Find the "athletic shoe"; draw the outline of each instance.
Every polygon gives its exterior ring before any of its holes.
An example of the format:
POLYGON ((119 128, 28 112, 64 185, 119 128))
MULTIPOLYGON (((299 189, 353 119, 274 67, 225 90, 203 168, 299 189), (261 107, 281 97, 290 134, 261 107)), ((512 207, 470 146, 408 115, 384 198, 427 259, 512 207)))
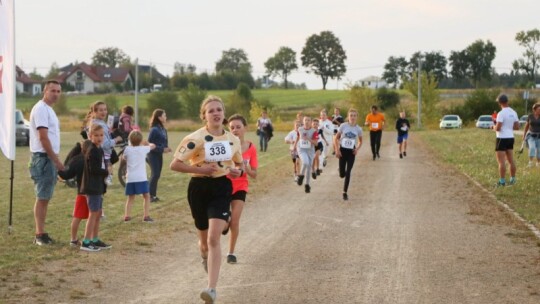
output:
POLYGON ((143 218, 143 222, 148 223, 152 223, 155 221, 149 216, 143 218))
POLYGON ((156 196, 152 196, 150 201, 153 203, 160 201, 159 197, 156 196))
POLYGON ((227 256, 227 263, 231 264, 235 264, 237 263, 237 259, 235 255, 231 254, 230 254, 228 255, 227 256))
POLYGON ((508 184, 510 185, 508 186, 514 185, 516 184, 516 180, 515 177, 511 177, 508 184))
POLYGON ((125 216, 124 218, 124 222, 128 222, 132 220, 133 219, 129 216, 125 216))
POLYGON ((312 178, 315 179, 317 178, 317 174, 314 170, 314 172, 312 172, 312 178))
POLYGON ((208 262, 207 258, 203 258, 202 262, 203 268, 204 269, 207 274, 208 272, 208 266, 207 262, 208 262))
POLYGON ((96 246, 95 246, 93 242, 85 243, 83 242, 80 248, 80 250, 90 252, 95 252, 100 251, 100 248, 96 246))
POLYGON ((403 154, 401 152, 399 155, 400 159, 404 158, 403 157, 403 154))
POLYGON ((348 194, 347 193, 343 193, 343 200, 346 200, 344 201, 348 200, 348 194))
POLYGON ((297 183, 300 187, 303 183, 304 176, 303 175, 299 175, 298 178, 298 179, 297 183))
POLYGON ((294 182, 297 183, 298 181, 298 176, 295 175, 294 178, 294 182))
POLYGON ((107 244, 102 241, 98 239, 96 242, 93 242, 94 246, 102 250, 105 249, 111 249, 112 247, 112 245, 107 244))
POLYGON ((110 186, 111 184, 112 186, 113 182, 112 175, 108 175, 105 179, 105 183, 110 186))
POLYGON ((47 233, 44 233, 40 235, 36 235, 34 240, 33 243, 40 246, 45 245, 49 245, 53 243, 54 241, 49 237, 47 233))
POLYGON ((506 183, 498 181, 496 185, 496 187, 503 187, 507 184, 506 183))
POLYGON ((317 172, 316 170, 317 175, 320 175, 323 171, 321 169, 317 169, 317 172))
POLYGON ((81 244, 80 244, 79 240, 74 240, 70 241, 70 246, 73 247, 80 247, 81 244))
POLYGON ((216 290, 212 288, 206 288, 204 289, 203 289, 200 295, 201 299, 205 301, 206 304, 211 304, 215 302, 216 296, 216 290))
POLYGON ((310 193, 310 190, 311 188, 309 184, 306 184, 305 187, 305 193, 310 193))
POLYGON ((323 167, 326 167, 327 163, 326 157, 323 161, 323 167))
POLYGON ((404 158, 405 157, 407 156, 406 151, 403 152, 403 153, 404 158))

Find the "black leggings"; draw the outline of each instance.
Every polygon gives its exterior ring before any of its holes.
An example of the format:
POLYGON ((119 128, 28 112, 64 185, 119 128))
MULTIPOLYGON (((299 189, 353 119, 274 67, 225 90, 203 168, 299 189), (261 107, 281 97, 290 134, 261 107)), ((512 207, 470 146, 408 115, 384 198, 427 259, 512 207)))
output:
POLYGON ((381 144, 382 134, 382 130, 377 130, 379 131, 370 131, 370 141, 371 149, 373 156, 375 156, 379 154, 379 152, 381 144))
POLYGON ((339 159, 339 174, 341 178, 345 178, 343 190, 345 194, 348 190, 350 179, 351 172, 355 161, 355 156, 353 153, 354 149, 347 149, 340 147, 341 156, 339 159))

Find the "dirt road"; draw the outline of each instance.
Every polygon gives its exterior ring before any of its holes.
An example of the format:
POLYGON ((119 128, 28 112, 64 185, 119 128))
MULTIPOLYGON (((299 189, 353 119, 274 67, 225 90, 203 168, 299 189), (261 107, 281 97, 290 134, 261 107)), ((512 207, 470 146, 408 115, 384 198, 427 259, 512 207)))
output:
MULTIPOLYGON (((244 211, 241 236, 237 247, 238 261, 236 265, 223 264, 218 287, 218 303, 540 303, 540 256, 538 242, 529 232, 496 204, 492 198, 461 175, 440 165, 413 136, 406 159, 399 159, 394 142, 394 133, 383 134, 382 159, 371 161, 368 138, 355 165, 347 203, 341 199, 342 179, 337 175, 337 159, 331 159, 321 176, 312 182, 312 192, 307 194, 289 178, 264 195, 248 197, 249 203, 244 211)), ((200 303, 199 292, 206 284, 206 275, 200 263, 195 233, 177 232, 174 240, 168 240, 152 250, 143 250, 120 256, 116 252, 115 262, 94 270, 69 274, 65 278, 64 292, 50 298, 54 303, 79 301, 72 294, 98 278, 100 286, 80 302, 97 303, 200 303)), ((222 241, 223 253, 226 254, 226 242, 222 241)), ((99 254, 87 258, 100 259, 99 254)))

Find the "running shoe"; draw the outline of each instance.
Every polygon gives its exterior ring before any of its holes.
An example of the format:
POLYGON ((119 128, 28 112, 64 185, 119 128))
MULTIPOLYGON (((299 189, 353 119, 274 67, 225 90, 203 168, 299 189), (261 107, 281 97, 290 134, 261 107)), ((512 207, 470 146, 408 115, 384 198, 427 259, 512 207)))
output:
POLYGON ((319 175, 323 172, 322 169, 317 169, 317 172, 316 170, 317 175, 319 175))
POLYGON ((124 222, 128 222, 132 220, 133 219, 129 216, 125 216, 124 218, 124 222))
POLYGON ((235 255, 231 254, 230 254, 228 255, 227 256, 227 263, 231 264, 235 264, 237 263, 237 259, 235 255))
POLYGON ((306 184, 305 187, 305 193, 310 193, 310 190, 311 188, 309 184, 306 184))
POLYGON ((79 240, 74 240, 70 241, 70 246, 73 247, 80 247, 81 243, 80 244, 79 240))
POLYGON ((95 246, 93 242, 85 243, 83 242, 80 248, 80 250, 90 252, 95 252, 100 251, 100 248, 96 246, 95 246))
POLYGON ((105 183, 110 186, 111 185, 113 184, 113 180, 112 175, 108 175, 105 179, 105 183))
POLYGON ((403 154, 401 152, 399 155, 400 159, 404 158, 403 157, 403 154))
POLYGON ((111 249, 112 247, 112 245, 104 243, 104 242, 98 239, 96 242, 92 242, 94 246, 100 249, 111 249))
POLYGON ((514 185, 516 184, 516 180, 515 177, 511 177, 508 184, 510 185, 508 186, 514 185))
POLYGON ((498 181, 496 185, 497 189, 498 187, 502 187, 506 186, 506 183, 498 181))
POLYGON ((323 167, 326 167, 327 163, 326 157, 323 161, 323 167))
POLYGON ((344 201, 348 200, 348 194, 347 193, 343 193, 343 200, 346 200, 344 201))
POLYGON ((407 155, 406 151, 404 151, 403 154, 404 157, 408 156, 407 155))
POLYGON ((297 183, 298 181, 298 176, 295 175, 294 178, 294 182, 297 183))
POLYGON ((151 199, 152 204, 153 203, 158 202, 160 201, 159 197, 155 196, 152 196, 151 199))
POLYGON ((203 289, 200 295, 201 299, 205 301, 205 304, 211 304, 215 302, 216 296, 216 290, 213 288, 206 288, 204 289, 203 289))
POLYGON ((44 234, 36 235, 33 242, 33 243, 40 246, 45 245, 49 245, 53 243, 54 241, 49 237, 47 233, 42 233, 44 234))
POLYGON ((148 223, 152 223, 155 221, 149 216, 143 218, 143 222, 148 223))
POLYGON ((300 187, 303 183, 304 176, 303 175, 299 175, 298 178, 298 179, 297 183, 300 187))
POLYGON ((317 178, 317 174, 314 170, 314 172, 312 172, 312 178, 315 179, 317 178))

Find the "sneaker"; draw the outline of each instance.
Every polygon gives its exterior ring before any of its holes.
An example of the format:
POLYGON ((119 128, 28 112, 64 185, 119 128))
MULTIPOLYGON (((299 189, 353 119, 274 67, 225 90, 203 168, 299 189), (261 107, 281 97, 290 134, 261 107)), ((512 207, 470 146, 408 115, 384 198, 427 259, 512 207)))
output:
POLYGON ((70 242, 70 246, 73 247, 80 247, 81 244, 79 240, 73 240, 71 241, 70 242))
POLYGON ((201 262, 206 273, 208 273, 208 262, 207 258, 203 258, 202 262, 201 262))
POLYGON ((509 181, 508 185, 511 186, 516 184, 516 180, 515 177, 511 177, 509 181))
POLYGON ((323 167, 326 167, 327 163, 326 157, 323 161, 323 167))
POLYGON ((237 259, 235 255, 231 254, 230 254, 228 255, 227 256, 227 263, 231 264, 235 264, 237 263, 237 259))
POLYGON ((143 222, 148 223, 152 223, 155 221, 149 216, 143 218, 143 222))
POLYGON ((502 187, 506 186, 506 183, 498 181, 496 185, 496 187, 502 187))
POLYGON ((299 178, 297 177, 299 176, 295 176, 294 178, 294 182, 297 183, 299 178))
POLYGON ((312 178, 315 179, 317 178, 317 173, 316 172, 312 172, 312 178))
POLYGON ((206 288, 202 290, 200 294, 201 299, 205 301, 206 304, 211 304, 215 302, 216 296, 216 290, 212 288, 206 288))
POLYGON ((403 157, 403 154, 401 152, 399 155, 400 159, 404 158, 403 157))
POLYGON ((35 236, 33 243, 40 246, 45 245, 49 245, 53 243, 54 241, 49 237, 47 233, 43 233, 43 234, 35 236))
POLYGON ((152 197, 151 198, 151 202, 154 203, 160 201, 159 197, 155 196, 154 196, 152 197))
POLYGON ((310 190, 311 188, 309 184, 306 184, 305 187, 305 193, 310 193, 310 190))
POLYGON ((85 243, 83 242, 81 245, 80 250, 90 252, 95 252, 100 251, 100 248, 96 246, 95 246, 93 242, 85 243))
POLYGON ((403 153, 404 158, 405 157, 407 156, 406 151, 403 152, 403 153))
POLYGON ((93 242, 94 246, 98 248, 103 250, 104 249, 111 249, 112 247, 112 245, 107 244, 102 241, 98 239, 96 242, 93 242))
POLYGON ((346 200, 344 201, 348 200, 348 194, 347 193, 343 193, 343 200, 346 200))
POLYGON ((299 175, 298 178, 298 179, 297 183, 300 187, 303 183, 304 176, 303 175, 299 175))
POLYGON ((105 183, 110 186, 111 185, 113 184, 113 180, 112 175, 108 175, 105 179, 105 183))
POLYGON ((317 175, 320 175, 323 171, 321 169, 317 169, 317 172, 316 170, 317 175))
POLYGON ((129 216, 125 216, 124 218, 124 222, 128 222, 132 220, 133 219, 129 216))

